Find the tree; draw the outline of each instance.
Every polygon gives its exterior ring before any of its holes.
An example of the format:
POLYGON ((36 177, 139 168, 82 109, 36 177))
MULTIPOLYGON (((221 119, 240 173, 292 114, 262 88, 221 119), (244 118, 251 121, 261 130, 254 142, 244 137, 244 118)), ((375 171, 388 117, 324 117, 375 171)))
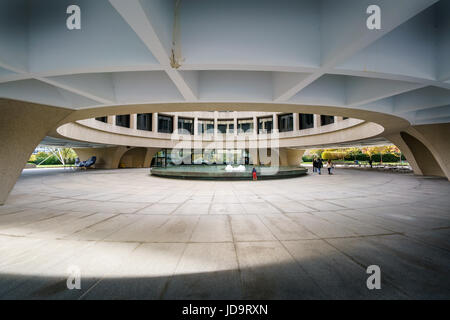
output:
POLYGON ((366 152, 372 160, 372 156, 376 154, 380 154, 380 162, 383 163, 382 156, 383 152, 385 152, 386 148, 386 146, 375 146, 371 147, 368 147, 366 152))
POLYGON ((346 149, 346 154, 349 156, 353 157, 356 162, 356 159, 357 155, 361 153, 361 150, 359 148, 353 147, 354 148, 350 148, 346 149))
POLYGON ((381 152, 381 147, 377 146, 372 146, 374 147, 367 147, 363 148, 363 153, 367 154, 372 161, 372 156, 381 152))
POLYGON ((310 151, 309 149, 309 154, 313 155, 314 156, 321 157, 322 154, 324 150, 322 149, 311 149, 310 151))
POLYGON ((76 155, 72 148, 52 148, 50 149, 54 156, 65 166, 68 162, 76 157, 76 155))
POLYGON ((62 148, 61 150, 60 148, 60 153, 63 160, 64 160, 64 164, 67 163, 76 158, 76 154, 72 148, 62 148))

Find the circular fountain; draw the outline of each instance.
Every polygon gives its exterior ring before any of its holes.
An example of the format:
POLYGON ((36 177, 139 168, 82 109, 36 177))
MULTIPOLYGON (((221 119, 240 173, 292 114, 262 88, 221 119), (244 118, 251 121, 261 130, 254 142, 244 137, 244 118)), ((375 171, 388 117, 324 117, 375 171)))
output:
POLYGON ((151 175, 161 177, 182 179, 211 180, 252 180, 252 169, 256 168, 258 180, 276 179, 291 178, 306 175, 308 170, 306 168, 298 166, 279 166, 275 167, 269 166, 263 166, 241 165, 237 166, 225 165, 176 165, 178 166, 156 167, 152 167, 150 170, 151 175))

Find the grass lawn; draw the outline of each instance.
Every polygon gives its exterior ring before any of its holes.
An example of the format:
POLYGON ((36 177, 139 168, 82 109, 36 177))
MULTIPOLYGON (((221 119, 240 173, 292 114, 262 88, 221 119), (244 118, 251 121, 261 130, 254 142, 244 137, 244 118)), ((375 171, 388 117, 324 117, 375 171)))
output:
MULTIPOLYGON (((372 164, 373 166, 378 165, 409 165, 407 161, 402 161, 404 162, 382 162, 384 163, 378 162, 373 162, 372 164)), ((353 161, 342 161, 334 160, 333 163, 336 164, 355 164, 355 162, 353 161)), ((368 165, 370 164, 366 161, 359 161, 359 164, 362 165, 368 165)), ((304 161, 301 163, 306 164, 312 164, 312 161, 306 162, 304 161)), ((324 164, 326 163, 326 160, 323 160, 324 164)))
POLYGON ((65 166, 61 164, 57 165, 38 165, 35 167, 40 168, 55 168, 70 167, 74 167, 74 165, 72 164, 66 164, 65 166))

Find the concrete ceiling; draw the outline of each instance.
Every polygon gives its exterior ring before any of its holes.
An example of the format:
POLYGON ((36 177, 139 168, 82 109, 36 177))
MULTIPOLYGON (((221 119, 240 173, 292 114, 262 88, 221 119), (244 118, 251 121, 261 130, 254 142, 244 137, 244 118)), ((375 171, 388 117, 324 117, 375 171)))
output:
POLYGON ((94 143, 79 141, 77 141, 69 139, 64 139, 47 136, 41 141, 40 145, 42 146, 57 147, 78 148, 96 148, 111 147, 115 145, 99 144, 94 143))
POLYGON ((198 102, 273 103, 273 112, 281 104, 299 104, 316 106, 334 106, 380 112, 401 117, 414 124, 450 122, 450 1, 424 0, 304 0, 300 1, 230 0, 182 0, 176 9, 175 1, 161 0, 70 0, 0 0, 0 97, 75 109, 131 104, 198 102), (66 25, 66 7, 76 3, 81 9, 81 30, 67 30, 66 25), (381 7, 381 30, 366 29, 366 9, 372 3, 381 7), (171 60, 172 50, 176 58, 171 60))

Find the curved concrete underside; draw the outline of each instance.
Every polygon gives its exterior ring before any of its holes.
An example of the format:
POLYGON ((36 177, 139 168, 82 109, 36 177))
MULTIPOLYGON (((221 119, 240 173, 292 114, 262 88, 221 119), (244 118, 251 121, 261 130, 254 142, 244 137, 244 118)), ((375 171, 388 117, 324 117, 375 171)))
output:
MULTIPOLYGON (((9 151, 0 154, 0 204, 4 202, 36 144, 47 136, 51 138, 71 138, 95 146, 96 142, 109 145, 96 151, 108 158, 101 160, 106 164, 115 166, 126 151, 125 147, 146 147, 147 158, 168 141, 139 138, 71 127, 75 121, 99 116, 145 112, 163 112, 217 110, 288 112, 302 112, 350 117, 367 121, 363 125, 327 133, 288 139, 279 139, 284 148, 302 148, 361 142, 368 139, 386 139, 399 146, 416 173, 444 176, 450 179, 450 148, 447 140, 450 130, 450 37, 450 1, 426 0, 371 1, 382 10, 382 28, 376 31, 366 27, 367 1, 351 0, 343 2, 331 0, 273 1, 205 0, 183 1, 175 8, 175 1, 121 0, 73 1, 83 12, 80 30, 68 30, 64 22, 67 7, 63 1, 5 0, 0 5, 0 71, 0 149, 9 151)), ((85 154, 99 148, 78 151, 85 154)), ((134 162, 148 163, 142 159, 134 162)))
MULTIPOLYGON (((341 116, 346 116, 350 114, 354 117, 368 121, 359 125, 347 126, 331 131, 322 131, 314 134, 280 138, 280 147, 295 147, 300 148, 338 144, 344 142, 358 141, 381 136, 401 131, 410 126, 408 122, 401 118, 381 113, 353 110, 344 110, 340 108, 317 106, 287 105, 236 103, 213 103, 197 104, 175 103, 173 104, 153 104, 96 108, 76 111, 59 123, 57 129, 50 135, 56 137, 107 144, 125 145, 149 147, 172 148, 179 139, 174 139, 174 135, 167 135, 139 136, 128 133, 102 129, 78 123, 75 121, 96 117, 100 115, 136 113, 150 113, 164 110, 179 111, 193 111, 204 110, 208 111, 221 110, 234 110, 257 111, 297 112, 306 113, 321 111, 325 114, 335 114, 341 116)), ((249 135, 246 140, 266 140, 263 135, 253 136, 249 135)), ((185 141, 202 140, 195 137, 179 136, 185 141)), ((209 144, 207 138, 204 143, 209 144)))
POLYGON ((224 182, 216 181, 184 181, 149 177, 147 169, 98 170, 84 172, 58 169, 27 169, 19 180, 5 206, 0 207, 0 254, 2 258, 0 273, 0 298, 40 298, 93 299, 98 298, 175 299, 295 299, 300 298, 369 299, 412 299, 449 298, 450 276, 449 218, 448 213, 450 184, 442 179, 364 171, 337 170, 335 175, 313 175, 285 180, 224 182), (366 290, 366 267, 375 264, 382 267, 382 290, 366 290), (66 269, 71 265, 77 265, 82 271, 81 290, 66 290, 66 269))

